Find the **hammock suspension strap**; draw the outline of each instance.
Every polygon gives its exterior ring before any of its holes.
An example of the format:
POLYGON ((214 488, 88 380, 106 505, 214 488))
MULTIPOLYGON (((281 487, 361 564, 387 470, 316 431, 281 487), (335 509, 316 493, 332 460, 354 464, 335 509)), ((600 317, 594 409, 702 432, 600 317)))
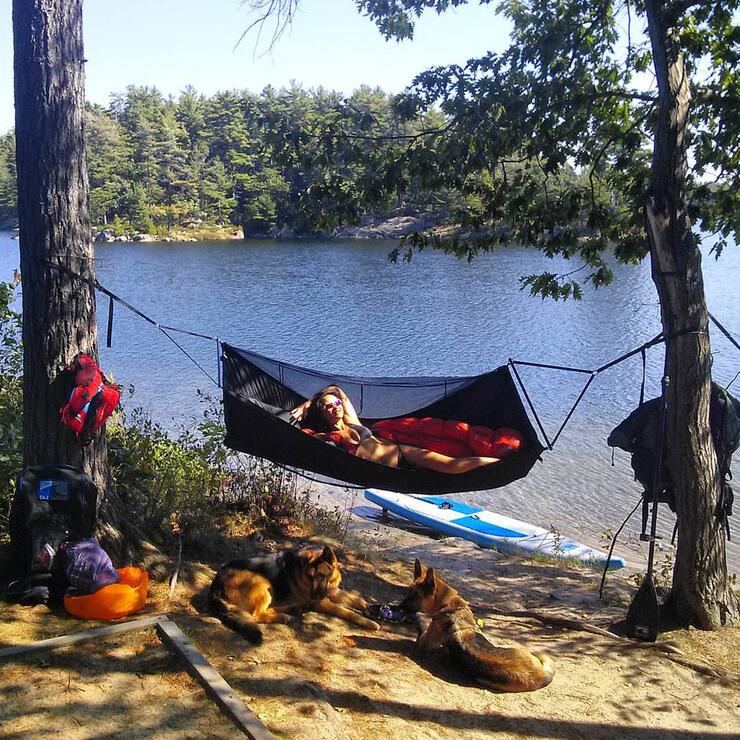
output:
MULTIPOLYGON (((113 306, 114 301, 119 303, 130 311, 158 329, 187 357, 191 360, 208 379, 217 387, 221 387, 220 382, 214 379, 212 375, 179 343, 167 332, 176 332, 199 338, 215 341, 218 350, 219 346, 219 338, 176 327, 160 324, 132 305, 102 285, 97 279, 87 278, 71 270, 64 265, 47 261, 46 265, 88 285, 98 291, 109 297, 109 305, 106 346, 110 348, 112 344, 113 306)), ((218 351, 219 362, 218 362, 220 378, 220 351, 218 351)))
POLYGON ((517 364, 528 364, 526 363, 518 363, 509 358, 508 363, 512 370, 521 388, 528 405, 535 419, 535 420, 549 450, 552 450, 552 445, 538 415, 526 388, 520 376, 516 367, 517 364))
POLYGON ((731 335, 719 321, 715 318, 711 312, 707 312, 710 319, 724 335, 739 351, 740 349, 740 345, 731 335))
MULTIPOLYGON (((623 362, 637 354, 642 356, 642 379, 640 395, 640 405, 644 400, 644 394, 646 371, 646 360, 645 351, 655 345, 666 342, 666 338, 661 331, 654 338, 593 370, 553 364, 529 362, 509 359, 509 363, 521 388, 525 398, 549 449, 551 450, 583 398, 590 385, 599 374, 623 362), (556 370, 575 373, 586 374, 590 376, 581 391, 557 432, 551 441, 545 431, 524 384, 515 366, 522 366, 556 370)), ((671 338, 694 333, 706 333, 702 330, 686 329, 671 335, 671 338)), ((740 347, 722 327, 723 332, 740 350, 740 347)))
POLYGON ((106 343, 107 348, 111 348, 112 344, 113 315, 114 311, 114 302, 112 297, 109 297, 108 316, 107 328, 106 343))
MULTIPOLYGON (((636 354, 641 354, 643 369, 640 397, 640 404, 644 399, 644 392, 646 368, 645 350, 657 344, 665 342, 667 338, 661 332, 651 340, 607 363, 595 369, 586 369, 560 365, 514 360, 509 358, 508 363, 516 378, 526 401, 545 440, 547 447, 551 450, 597 375, 623 362, 636 354), (541 368, 589 375, 588 379, 555 435, 551 441, 546 432, 524 383, 518 371, 517 366, 541 368)), ((47 261, 45 265, 60 271, 100 292, 109 297, 109 302, 106 347, 112 347, 113 303, 117 302, 159 330, 217 387, 222 388, 222 354, 220 337, 213 336, 159 323, 102 285, 98 280, 81 275, 63 264, 47 261), (171 333, 179 333, 215 342, 217 355, 217 377, 215 378, 179 343, 175 340, 171 333)), ((740 345, 727 330, 709 311, 709 318, 729 341, 740 351, 740 345)), ((686 329, 672 334, 670 338, 692 333, 705 333, 706 330, 686 329)), ((364 391, 361 386, 359 405, 361 412, 364 399, 364 391)), ((279 363, 279 380, 283 383, 283 365, 279 363)), ((739 372, 728 385, 732 385, 740 374, 739 372)))

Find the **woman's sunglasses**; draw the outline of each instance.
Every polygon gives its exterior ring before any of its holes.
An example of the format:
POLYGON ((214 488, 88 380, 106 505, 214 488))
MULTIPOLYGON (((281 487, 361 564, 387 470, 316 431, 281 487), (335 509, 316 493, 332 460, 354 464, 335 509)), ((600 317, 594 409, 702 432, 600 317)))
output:
POLYGON ((321 407, 325 410, 329 410, 333 408, 336 408, 342 405, 342 400, 338 398, 333 401, 324 403, 321 407))

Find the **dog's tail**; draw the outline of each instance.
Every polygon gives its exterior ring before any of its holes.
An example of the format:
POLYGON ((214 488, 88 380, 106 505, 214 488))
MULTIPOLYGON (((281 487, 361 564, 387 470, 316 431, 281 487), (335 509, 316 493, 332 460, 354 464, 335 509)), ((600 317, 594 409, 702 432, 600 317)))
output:
POLYGON ((541 662, 543 674, 538 686, 535 688, 542 688, 550 684, 553 679, 554 673, 554 665, 551 657, 547 654, 543 652, 534 652, 533 655, 541 662))
POLYGON ((552 682, 554 673, 554 665, 550 656, 542 652, 533 653, 521 647, 500 650, 485 651, 477 656, 479 660, 478 682, 489 688, 505 692, 525 692, 537 690, 545 687, 552 682))
POLYGON ((261 645, 263 638, 262 631, 254 621, 251 615, 245 611, 236 607, 225 598, 225 594, 220 593, 221 589, 214 582, 209 593, 209 605, 211 612, 221 620, 223 624, 239 633, 250 642, 256 645, 261 645))
MULTIPOLYGON (((502 672, 501 680, 482 679, 481 683, 497 690, 507 692, 523 692, 534 691, 545 687, 553 681, 554 669, 553 662, 549 655, 542 652, 529 653, 529 660, 523 660, 524 655, 513 665, 508 666, 506 670, 502 672)), ((522 648, 523 654, 526 649, 522 648)))

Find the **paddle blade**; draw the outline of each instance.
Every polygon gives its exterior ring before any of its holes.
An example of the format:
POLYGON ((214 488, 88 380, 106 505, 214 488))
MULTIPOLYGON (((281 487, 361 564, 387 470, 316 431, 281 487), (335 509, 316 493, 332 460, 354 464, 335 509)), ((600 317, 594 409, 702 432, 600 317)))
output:
POLYGON ((647 642, 656 642, 660 621, 660 612, 657 593, 652 577, 649 573, 643 581, 630 606, 626 618, 626 634, 630 637, 647 642))

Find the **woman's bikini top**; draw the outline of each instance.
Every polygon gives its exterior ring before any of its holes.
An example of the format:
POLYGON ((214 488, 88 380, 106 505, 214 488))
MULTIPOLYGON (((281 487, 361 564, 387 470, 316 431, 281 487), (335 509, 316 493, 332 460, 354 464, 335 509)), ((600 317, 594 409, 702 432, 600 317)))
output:
MULTIPOLYGON (((326 441, 338 447, 340 447, 350 454, 355 455, 360 444, 366 440, 373 436, 370 429, 362 425, 347 423, 346 426, 354 431, 358 434, 359 439, 355 442, 345 437, 341 432, 337 431, 328 433, 328 438, 326 441)), ((303 432, 313 435, 317 432, 307 428, 303 428, 303 432)))
POLYGON ((347 426, 359 435, 359 440, 355 443, 345 438, 342 440, 341 445, 345 450, 351 454, 356 454, 357 449, 361 443, 373 436, 370 429, 362 425, 347 423, 347 426))

